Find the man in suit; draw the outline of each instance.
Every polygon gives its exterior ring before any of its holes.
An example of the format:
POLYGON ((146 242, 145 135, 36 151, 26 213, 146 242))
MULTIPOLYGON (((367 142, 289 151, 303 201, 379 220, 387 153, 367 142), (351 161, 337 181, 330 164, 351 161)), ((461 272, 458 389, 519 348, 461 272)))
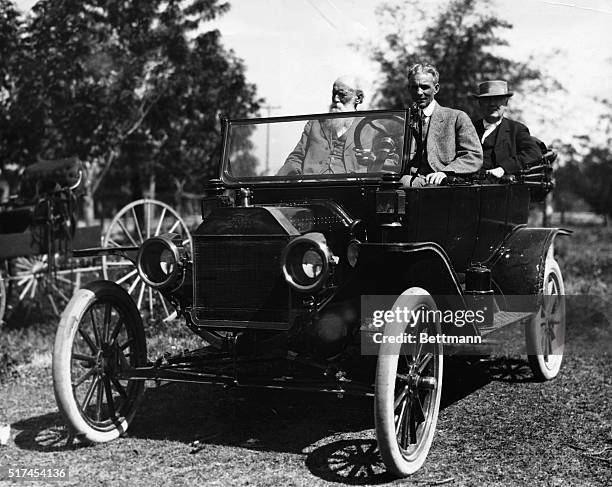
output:
MULTIPOLYGON (((320 120, 312 120, 307 122, 300 139, 295 148, 289 155, 284 164, 278 172, 277 176, 305 174, 328 174, 362 172, 367 171, 367 165, 359 159, 355 151, 354 130, 361 117, 351 117, 320 120)), ((344 76, 335 81, 332 88, 332 102, 330 106, 331 113, 356 111, 359 104, 363 102, 364 94, 357 79, 344 76)))
POLYGON ((526 126, 505 116, 509 98, 513 96, 513 92, 508 91, 507 82, 500 80, 484 81, 479 84, 479 93, 473 95, 478 101, 482 118, 475 122, 476 131, 483 147, 484 161, 482 169, 489 175, 495 178, 499 178, 506 174, 513 174, 524 168, 527 163, 535 161, 541 157, 542 153, 526 126))
POLYGON ((462 111, 444 107, 438 104, 435 98, 440 89, 438 72, 435 67, 430 65, 415 64, 408 73, 410 95, 420 113, 420 126, 414 130, 416 151, 411 161, 410 174, 402 178, 403 187, 412 187, 442 184, 449 174, 466 175, 475 173, 482 167, 482 149, 474 127, 467 114, 462 111))

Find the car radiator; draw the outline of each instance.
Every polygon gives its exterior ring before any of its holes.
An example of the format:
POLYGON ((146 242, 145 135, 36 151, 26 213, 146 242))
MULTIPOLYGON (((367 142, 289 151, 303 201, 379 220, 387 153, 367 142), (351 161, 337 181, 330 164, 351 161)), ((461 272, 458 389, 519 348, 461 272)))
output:
POLYGON ((289 288, 281 273, 280 260, 281 253, 288 241, 288 236, 223 236, 195 235, 194 240, 194 309, 196 321, 201 320, 255 322, 287 322, 289 313, 289 288))

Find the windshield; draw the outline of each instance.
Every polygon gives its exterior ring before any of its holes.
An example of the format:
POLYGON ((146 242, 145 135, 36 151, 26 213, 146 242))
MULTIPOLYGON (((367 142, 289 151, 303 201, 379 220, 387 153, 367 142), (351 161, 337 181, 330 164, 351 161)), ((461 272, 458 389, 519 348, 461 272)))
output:
POLYGON ((358 112, 232 121, 226 127, 226 140, 223 158, 222 178, 226 182, 266 182, 288 180, 348 179, 378 177, 384 173, 400 173, 404 154, 405 111, 400 111, 358 112))

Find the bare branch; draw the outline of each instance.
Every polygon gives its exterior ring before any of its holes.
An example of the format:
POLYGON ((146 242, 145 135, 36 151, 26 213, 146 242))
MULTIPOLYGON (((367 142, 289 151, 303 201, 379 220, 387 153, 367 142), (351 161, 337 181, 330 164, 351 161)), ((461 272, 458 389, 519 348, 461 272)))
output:
POLYGON ((160 98, 162 93, 160 92, 146 107, 146 100, 143 100, 139 109, 140 115, 136 121, 132 125, 132 126, 123 133, 119 135, 116 145, 118 149, 110 149, 107 159, 92 188, 92 194, 95 194, 105 176, 108 172, 112 164, 120 153, 119 147, 121 143, 137 130, 142 124, 150 111, 160 98))

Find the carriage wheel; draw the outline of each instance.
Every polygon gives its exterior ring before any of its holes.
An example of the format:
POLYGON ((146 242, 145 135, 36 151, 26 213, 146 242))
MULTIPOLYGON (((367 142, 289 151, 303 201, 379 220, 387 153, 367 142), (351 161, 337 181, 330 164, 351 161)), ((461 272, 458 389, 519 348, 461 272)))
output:
MULTIPOLYGON (((418 343, 420 332, 426 332, 431 336, 440 334, 440 324, 432 321, 418 320, 414 325, 397 322, 385 325, 384 337, 394 336, 401 337, 405 332, 417 336, 417 343, 408 345, 383 341, 380 346, 375 381, 375 429, 381 456, 388 470, 398 476, 405 476, 414 473, 423 465, 432 443, 438 418, 442 386, 443 365, 442 344, 418 343)), ((392 309, 407 307, 408 310, 435 310, 436 306, 432 297, 422 288, 410 288, 397 299, 392 309)))
POLYGON ((99 272, 100 266, 88 265, 90 262, 64 258, 57 254, 51 275, 49 271, 49 256, 41 255, 13 258, 10 264, 11 272, 7 279, 11 290, 11 294, 18 304, 28 307, 35 304, 49 304, 55 316, 59 316, 72 296, 75 290, 79 288, 82 282, 90 279, 84 277, 84 273, 99 272))
POLYGON ((119 373, 127 369, 146 365, 146 345, 141 317, 133 301, 121 287, 114 283, 106 281, 94 281, 76 292, 62 316, 57 332, 54 345, 52 371, 55 395, 59 410, 76 437, 91 442, 104 442, 112 440, 125 432, 134 416, 139 399, 144 391, 144 381, 120 379, 119 373))
MULTIPOLYGON (((145 239, 165 233, 173 232, 183 236, 183 243, 189 255, 191 251, 191 236, 185 223, 175 210, 163 202, 147 199, 142 199, 133 202, 122 208, 114 218, 105 233, 102 244, 103 247, 132 246, 140 246, 145 239)), ((164 321, 170 321, 176 317, 176 313, 171 305, 160 292, 149 287, 140 278, 133 262, 128 259, 117 256, 104 256, 102 262, 104 278, 111 280, 123 286, 134 299, 141 314, 150 320, 160 317, 164 321)))
POLYGON ((551 380, 559 373, 563 357, 565 342, 565 291, 563 278, 558 264, 550 254, 546 259, 542 289, 540 293, 541 298, 539 310, 526 326, 525 331, 529 363, 535 377, 539 380, 551 380))

